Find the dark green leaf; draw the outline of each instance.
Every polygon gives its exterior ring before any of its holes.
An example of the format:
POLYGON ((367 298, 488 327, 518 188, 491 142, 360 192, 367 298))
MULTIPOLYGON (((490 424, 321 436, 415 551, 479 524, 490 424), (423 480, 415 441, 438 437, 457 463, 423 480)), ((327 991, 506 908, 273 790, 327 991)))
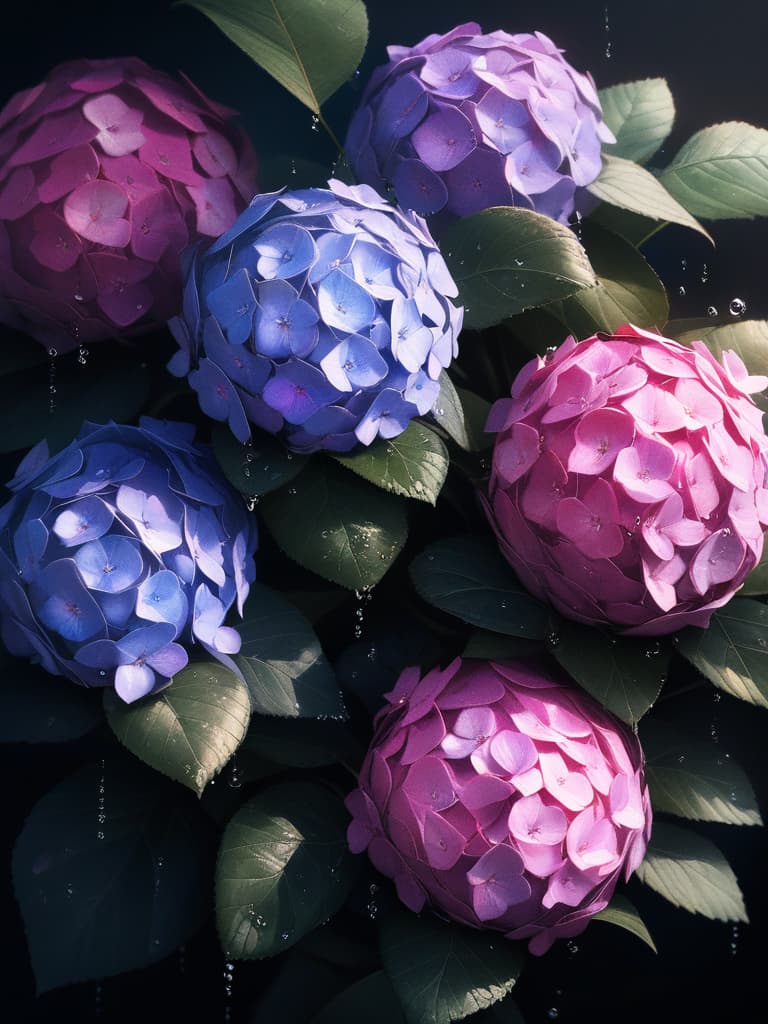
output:
POLYGON ((378 971, 365 977, 340 993, 330 1002, 312 1019, 311 1024, 360 1024, 364 1021, 368 1024, 405 1024, 406 1019, 401 1008, 397 995, 391 983, 383 971, 378 971))
POLYGON ((641 725, 641 739, 646 759, 646 777, 650 790, 654 811, 662 811, 689 819, 739 825, 762 825, 753 789, 744 771, 710 743, 695 740, 662 722, 648 719, 641 725))
POLYGON ((602 203, 590 214, 586 223, 595 224, 621 237, 635 247, 639 247, 651 237, 666 226, 666 221, 655 220, 606 203, 602 203))
POLYGON ((629 724, 637 723, 655 702, 665 681, 669 666, 670 651, 656 639, 643 640, 607 635, 583 626, 564 621, 549 639, 552 653, 564 669, 586 690, 610 711, 629 724))
POLYGON ((739 592, 742 597, 757 596, 762 596, 768 594, 768 545, 764 545, 763 553, 759 562, 747 576, 743 585, 739 592))
POLYGON ((212 441, 214 453, 225 475, 240 492, 248 497, 259 497, 281 487, 293 479, 303 468, 308 460, 306 456, 290 452, 271 435, 255 431, 251 442, 244 445, 237 440, 226 426, 216 425, 213 430, 212 441))
POLYGON ((542 650, 542 644, 538 641, 481 630, 477 630, 470 636, 461 657, 495 661, 501 661, 529 656, 542 650))
POLYGON ((266 760, 281 765, 293 767, 315 767, 341 762, 360 762, 363 752, 352 735, 341 722, 330 719, 292 719, 254 715, 243 744, 243 749, 257 754, 266 760))
POLYGON ((339 463, 379 487, 395 494, 425 501, 434 505, 446 478, 449 462, 448 452, 443 442, 435 432, 419 421, 412 421, 404 432, 388 440, 380 439, 367 448, 352 453, 333 455, 339 463))
POLYGON ((112 420, 123 423, 132 420, 141 412, 149 392, 151 370, 134 355, 130 362, 108 362, 91 353, 86 365, 80 365, 74 353, 57 358, 54 374, 55 395, 49 393, 50 367, 46 364, 0 378, 0 451, 7 452, 28 447, 47 437, 51 451, 58 451, 74 437, 86 419, 100 424, 112 420))
POLYGON ((440 375, 440 392, 432 414, 437 422, 446 432, 452 440, 465 450, 473 450, 472 442, 468 433, 464 409, 458 393, 447 372, 443 370, 440 375))
POLYGON ((653 174, 632 161, 604 154, 601 175, 586 188, 595 197, 613 205, 655 220, 676 223, 693 229, 712 241, 711 237, 704 227, 673 197, 653 174))
POLYGON ((661 327, 667 322, 669 307, 665 288, 655 273, 636 248, 617 235, 586 222, 582 228, 585 245, 598 278, 598 284, 547 308, 560 318, 569 331, 581 339, 591 336, 597 331, 613 331, 622 324, 631 323, 640 327, 661 327))
POLYGON ((294 718, 326 715, 343 717, 344 711, 332 669, 326 659, 316 635, 301 613, 280 595, 259 584, 252 584, 244 610, 244 617, 238 628, 242 641, 240 652, 233 658, 243 674, 251 696, 253 710, 261 714, 294 718))
POLYGON ((126 704, 110 687, 104 691, 105 710, 110 727, 123 745, 150 766, 191 789, 198 795, 234 754, 245 735, 250 715, 250 701, 247 687, 237 675, 218 662, 193 663, 177 674, 167 688, 136 703, 126 704))
POLYGON ((77 685, 61 677, 52 677, 42 669, 18 659, 0 657, 0 703, 2 710, 0 717, 0 743, 57 743, 78 739, 90 731, 103 720, 100 693, 77 685))
POLYGON ((358 863, 347 850, 346 831, 349 818, 340 800, 322 786, 307 782, 274 784, 243 805, 228 824, 222 840, 216 871, 217 923, 222 944, 227 956, 237 959, 262 959, 282 952, 338 910, 347 897, 355 878, 358 863))
POLYGON ((678 634, 679 651, 688 660, 708 679, 721 689, 740 699, 768 708, 768 606, 747 598, 737 598, 715 612, 706 630, 690 627, 678 634))
POLYGON ((209 857, 206 825, 190 798, 135 762, 126 764, 113 759, 105 767, 87 766, 53 788, 35 805, 17 841, 13 857, 13 883, 23 918, 39 992, 67 984, 114 975, 160 961, 195 932, 209 911, 209 857), (97 821, 97 801, 103 786, 105 822, 97 821))
POLYGON ((627 897, 620 893, 614 895, 608 907, 593 916, 593 920, 614 924, 625 929, 647 944, 655 953, 657 950, 652 938, 638 911, 627 897))
POLYGON ((360 62, 367 42, 368 24, 365 7, 361 0, 323 0, 314 4, 303 0, 182 0, 206 15, 238 46, 294 96, 316 113, 327 99, 352 77, 360 62))
POLYGON ((481 451, 492 447, 494 442, 493 435, 484 432, 491 406, 490 402, 469 390, 459 387, 457 392, 464 410, 465 421, 470 451, 481 451))
POLYGON ((314 1015, 343 988, 347 981, 344 972, 295 948, 280 958, 279 967, 276 974, 265 990, 259 992, 259 997, 248 1018, 251 1024, 290 1024, 314 1020, 314 1015))
POLYGON ((667 167, 661 172, 660 179, 669 192, 692 214, 708 219, 751 218, 768 214, 768 131, 742 122, 727 122, 705 128, 692 136, 682 147, 667 167))
POLYGON ((543 215, 513 207, 493 207, 456 221, 441 236, 441 248, 460 291, 460 297, 465 309, 465 326, 474 329, 489 327, 521 312, 561 299, 595 283, 595 276, 585 252, 570 229, 543 215))
POLYGON ((599 91, 604 120, 616 137, 616 144, 610 147, 610 154, 643 164, 655 154, 671 131, 675 114, 673 99, 665 78, 653 78, 611 86, 599 91))
POLYGON ((425 601, 473 625, 512 636, 540 639, 547 633, 548 610, 523 589, 491 539, 475 537, 456 537, 434 542, 411 563, 410 572, 417 591, 425 601))
POLYGON ((499 1001, 511 991, 521 971, 523 959, 518 947, 499 936, 444 922, 429 914, 418 916, 397 909, 382 922, 380 941, 384 968, 398 995, 408 1024, 445 1024, 462 1019, 499 1001))
POLYGON ((742 895, 735 876, 724 856, 714 844, 696 833, 665 822, 656 822, 646 856, 636 873, 640 880, 676 906, 715 920, 748 922, 742 895))
POLYGON ((721 358, 723 351, 734 350, 740 357, 751 374, 763 375, 768 374, 768 321, 758 320, 740 320, 735 322, 716 325, 709 323, 705 327, 694 328, 677 332, 675 336, 681 343, 688 344, 695 340, 702 340, 708 348, 717 358, 721 358))
POLYGON ((379 582, 401 550, 407 537, 407 518, 402 500, 348 473, 330 460, 314 459, 293 482, 291 486, 269 495, 263 503, 263 517, 274 538, 285 553, 306 568, 351 590, 367 589, 379 582))

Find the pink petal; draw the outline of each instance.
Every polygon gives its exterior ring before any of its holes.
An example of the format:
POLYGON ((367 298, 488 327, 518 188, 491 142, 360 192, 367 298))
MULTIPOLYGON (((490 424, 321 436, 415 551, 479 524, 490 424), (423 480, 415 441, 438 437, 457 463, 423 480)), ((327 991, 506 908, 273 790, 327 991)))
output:
POLYGON ((55 157, 51 162, 48 175, 38 188, 40 199, 46 203, 51 203, 84 184, 97 178, 99 173, 99 159, 92 146, 86 144, 69 149, 55 157))
POLYGON ((575 433, 575 443, 568 459, 568 471, 593 475, 601 474, 612 465, 620 450, 632 444, 634 436, 634 423, 629 415, 619 410, 611 409, 600 409, 588 414, 577 423, 575 433))
POLYGON ((689 567, 690 578, 697 593, 703 597, 714 585, 735 580, 739 569, 744 559, 745 547, 743 540, 727 527, 711 535, 708 540, 703 543, 694 556, 689 567))
POLYGON ((629 776, 622 772, 616 775, 611 786, 609 799, 611 818, 616 824, 633 829, 642 829, 645 824, 645 817, 641 789, 636 775, 629 776))
POLYGON ((521 507, 525 517, 541 525, 554 521, 556 503, 561 499, 568 480, 568 475, 559 459, 552 452, 544 450, 531 471, 522 494, 521 507))
POLYGON ((371 756, 370 775, 370 786, 371 794, 376 805, 381 808, 385 807, 392 788, 392 777, 388 763, 379 750, 373 749, 371 756))
POLYGON ((666 498, 673 490, 668 481, 675 467, 675 450, 664 442, 638 435, 633 446, 626 448, 619 452, 614 465, 614 479, 621 484, 630 497, 642 503, 656 502, 666 498))
POLYGON ((682 428, 686 422, 686 415, 682 405, 671 393, 653 385, 648 384, 623 401, 623 405, 645 431, 651 434, 673 432, 682 428))
POLYGON ((124 156, 139 149, 146 139, 141 130, 144 115, 140 110, 128 107, 118 95, 106 93, 88 100, 83 106, 83 112, 86 118, 99 129, 95 140, 107 155, 114 157, 124 156))
POLYGON ((118 185, 102 180, 95 180, 80 186, 66 198, 64 206, 64 217, 71 229, 89 240, 113 247, 124 247, 128 243, 130 236, 130 224, 123 216, 128 206, 128 197, 118 185))
POLYGON ((141 128, 146 140, 139 152, 140 160, 154 169, 160 174, 184 184, 198 187, 202 185, 203 179, 192 167, 190 144, 186 134, 180 129, 169 128, 158 131, 145 125, 141 128))
POLYGON ((556 520, 559 531, 574 543, 578 549, 591 558, 610 558, 619 554, 624 547, 624 535, 618 524, 619 512, 613 488, 604 479, 597 479, 586 493, 583 502, 576 498, 565 498, 557 505, 556 520))
POLYGON ((157 109, 188 129, 193 132, 206 132, 206 126, 195 109, 197 105, 185 92, 182 88, 164 75, 161 81, 156 81, 151 78, 139 76, 135 80, 135 84, 157 109))
POLYGON ((147 194, 133 204, 131 214, 132 227, 131 240, 131 248, 138 258, 156 263, 170 245, 174 251, 181 251, 188 240, 188 234, 181 212, 168 191, 162 191, 147 194))
POLYGON ((401 872, 395 876, 394 880, 398 896, 403 903, 412 911, 418 914, 423 910, 426 902, 426 895, 422 887, 409 872, 401 872))
POLYGON ((510 833, 518 839, 528 843, 548 846, 560 844, 565 837, 568 826, 568 820, 562 808, 544 804, 538 794, 518 799, 512 806, 508 821, 510 833))
POLYGON ((547 846, 518 841, 517 848, 523 859, 526 870, 539 878, 547 878, 562 867, 564 860, 561 843, 547 846))
POLYGON ((439 870, 448 870, 454 866, 462 854, 465 846, 465 840, 462 834, 439 815, 429 810, 425 816, 424 829, 424 847, 429 865, 439 870))
POLYGON ((591 409, 598 408, 605 404, 609 389, 605 382, 597 382, 589 373, 577 366, 572 366, 560 375, 555 389, 549 401, 550 407, 542 417, 542 424, 560 422, 578 416, 582 416, 591 409))
POLYGON ((438 706, 444 710, 492 704, 500 700, 507 693, 504 685, 492 668, 476 665, 470 674, 463 674, 451 683, 437 699, 438 706))
POLYGON ((543 781, 541 773, 538 768, 533 768, 512 777, 510 781, 523 796, 528 796, 540 791, 543 786, 543 781))
POLYGON ((97 129, 85 119, 79 109, 72 109, 45 116, 28 139, 14 152, 10 160, 11 167, 30 163, 50 157, 85 143, 89 143, 97 135, 97 129))
POLYGON ((0 219, 13 221, 22 217, 35 207, 38 202, 38 193, 35 183, 35 176, 30 167, 21 167, 14 170, 0 190, 0 219))
POLYGON ((666 377, 683 378, 691 378, 696 376, 696 372, 689 354, 683 353, 676 354, 658 344, 644 345, 641 351, 641 359, 650 369, 666 377))
POLYGON ((461 802, 468 810, 473 811, 499 803, 507 799, 513 792, 513 788, 508 782, 491 775, 480 775, 472 778, 465 784, 461 786, 459 794, 461 802))
POLYGON ((590 876, 577 869, 570 861, 566 861, 564 865, 551 877, 547 891, 542 900, 542 905, 549 910, 558 903, 573 907, 578 906, 596 885, 590 876))
POLYGON ((697 430, 704 426, 709 426, 722 421, 723 417, 723 410, 722 403, 707 389, 698 380, 682 379, 676 383, 674 394, 682 406, 685 417, 685 427, 689 430, 697 430))
POLYGON ((62 217, 55 213, 48 207, 43 207, 34 217, 34 235, 30 244, 30 251, 40 264, 55 271, 69 270, 78 260, 82 252, 82 245, 79 238, 68 226, 62 217))
POLYGON ((713 464, 726 480, 743 491, 748 491, 751 482, 753 467, 753 457, 749 449, 737 443, 722 425, 714 425, 705 433, 704 444, 711 457, 713 464))
POLYGON ((101 163, 105 177, 121 186, 129 197, 131 203, 135 203, 151 192, 165 191, 153 170, 143 164, 135 156, 128 155, 121 157, 103 157, 101 163))
POLYGON ((192 148, 194 156, 207 175, 214 177, 233 176, 237 173, 238 165, 237 155, 233 146, 224 136, 212 129, 195 138, 192 148))
POLYGON ((514 423, 509 436, 495 446, 493 457, 494 468, 507 485, 512 484, 531 469, 540 454, 540 444, 539 435, 537 430, 523 423, 514 423))
POLYGON ((542 752, 539 758, 545 789, 561 803, 570 810, 581 810, 591 802, 594 796, 592 787, 588 780, 582 773, 577 771, 571 772, 567 767, 561 755, 555 752, 542 752))
POLYGON ((707 520, 721 500, 714 475, 712 463, 706 452, 700 452, 685 462, 685 473, 689 491, 697 516, 707 520))
POLYGON ((206 179, 200 186, 189 185, 188 191, 194 202, 197 212, 197 229, 201 234, 217 237, 231 226, 237 215, 232 186, 226 178, 206 179))
POLYGON ((499 732, 492 739, 490 745, 491 754, 497 764, 511 775, 515 776, 532 768, 537 763, 537 751, 531 739, 526 735, 506 729, 499 732))
POLYGON ((585 871, 605 864, 615 859, 617 851, 617 842, 615 830, 607 817, 595 821, 595 808, 588 807, 578 815, 569 825, 566 846, 569 858, 578 869, 585 871))
POLYGON ((637 391, 647 382, 648 376, 644 369, 634 363, 621 368, 605 379, 608 390, 609 400, 613 401, 626 394, 631 394, 637 391))
POLYGON ((428 756, 412 765, 403 784, 403 791, 411 801, 431 808, 436 811, 444 810, 452 805, 457 799, 451 774, 443 761, 439 757, 428 756))

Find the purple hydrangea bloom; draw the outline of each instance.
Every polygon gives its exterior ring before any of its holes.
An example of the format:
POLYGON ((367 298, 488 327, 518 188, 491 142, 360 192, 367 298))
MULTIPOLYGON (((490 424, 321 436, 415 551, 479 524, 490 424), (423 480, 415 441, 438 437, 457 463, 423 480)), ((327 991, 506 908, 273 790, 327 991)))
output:
POLYGON ((15 496, 0 510, 0 630, 9 652, 39 662, 46 670, 89 686, 112 686, 127 703, 154 691, 188 663, 186 645, 197 642, 212 655, 234 668, 229 656, 240 649, 238 632, 222 623, 234 603, 240 613, 255 575, 256 526, 240 498, 227 483, 208 449, 195 443, 193 426, 143 417, 139 426, 85 424, 71 445, 50 458, 45 440, 28 452, 9 485, 15 496))
POLYGON ((230 229, 207 249, 190 249, 182 315, 169 323, 181 349, 168 365, 172 373, 188 377, 206 415, 226 423, 241 442, 249 440, 252 424, 283 437, 293 449, 309 452, 319 449, 342 451, 401 433, 413 417, 430 412, 438 398, 438 376, 456 354, 463 310, 450 301, 458 291, 423 220, 396 209, 366 185, 354 187, 332 180, 327 188, 258 195, 230 229))
POLYGON ((405 669, 375 720, 375 734, 359 774, 359 786, 345 800, 352 819, 347 840, 353 853, 366 850, 375 868, 394 881, 400 900, 418 914, 426 904, 470 927, 494 929, 513 939, 528 939, 531 953, 543 954, 557 938, 575 936, 607 905, 622 874, 626 880, 643 860, 653 818, 639 742, 629 729, 561 675, 533 662, 497 663, 457 659, 445 669, 435 668, 422 677, 418 667, 405 669))
POLYGON ((402 206, 428 216, 442 211, 442 219, 465 216, 494 205, 514 205, 532 209, 565 223, 573 213, 578 190, 594 181, 601 169, 601 144, 616 141, 602 118, 601 105, 591 76, 579 73, 564 60, 561 50, 541 32, 511 35, 501 30, 483 35, 479 24, 467 23, 442 36, 432 34, 414 47, 389 46, 389 64, 375 69, 348 131, 346 151, 358 178, 378 189, 390 186, 402 206))
POLYGON ((117 59, 69 61, 54 68, 43 82, 12 97, 0 112, 0 321, 25 331, 61 352, 106 338, 144 332, 164 323, 179 308, 181 280, 178 256, 189 242, 218 235, 231 224, 255 191, 257 158, 245 134, 229 122, 234 112, 205 97, 188 79, 176 80, 133 57, 117 59))

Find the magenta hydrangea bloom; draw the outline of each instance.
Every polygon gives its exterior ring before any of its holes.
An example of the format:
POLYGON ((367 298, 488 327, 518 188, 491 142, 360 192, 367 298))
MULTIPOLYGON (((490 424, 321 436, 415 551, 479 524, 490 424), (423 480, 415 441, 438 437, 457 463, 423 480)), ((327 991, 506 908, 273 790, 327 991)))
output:
POLYGON ((738 355, 727 350, 719 363, 700 340, 688 347, 655 334, 624 325, 611 336, 599 334, 577 344, 571 336, 556 350, 525 365, 513 385, 510 397, 494 403, 485 429, 498 433, 485 508, 502 552, 532 594, 549 600, 563 615, 584 623, 609 626, 637 635, 661 635, 688 625, 707 626, 713 612, 731 598, 760 559, 768 513, 768 445, 760 412, 749 395, 768 386, 767 377, 750 376, 738 355))
POLYGON ((180 308, 181 299, 180 251, 190 242, 205 236, 215 237, 229 226, 256 189, 256 157, 245 135, 227 121, 235 113, 209 100, 188 79, 176 80, 135 58, 72 61, 55 67, 44 82, 13 97, 0 112, 0 320, 63 352, 105 338, 141 332, 162 324, 180 308))
POLYGON ((188 661, 187 647, 196 643, 236 671, 230 656, 241 648, 238 632, 223 622, 233 603, 240 613, 255 575, 256 527, 241 498, 225 480, 210 450, 194 442, 194 426, 142 417, 139 426, 85 424, 75 440, 51 458, 44 440, 25 456, 8 488, 15 494, 0 510, 0 628, 6 648, 14 655, 29 657, 48 671, 88 686, 111 686, 129 703, 165 685, 188 661))
POLYGON ((500 30, 485 35, 477 23, 467 23, 444 35, 432 34, 414 47, 389 46, 389 64, 375 69, 349 129, 345 148, 358 178, 381 190, 386 185, 393 189, 401 205, 425 215, 442 213, 444 218, 462 217, 492 206, 513 205, 532 209, 565 223, 573 213, 579 189, 591 183, 601 171, 601 143, 616 142, 604 119, 593 80, 567 63, 554 43, 540 32, 512 35, 500 30))
POLYGON ((187 377, 206 415, 226 423, 241 443, 251 438, 251 424, 283 437, 291 448, 308 453, 320 449, 343 451, 401 434, 415 416, 428 414, 438 401, 440 375, 457 353, 464 309, 451 301, 459 292, 424 221, 391 205, 366 185, 349 186, 332 178, 327 187, 257 195, 235 224, 210 246, 190 249, 182 312, 169 325, 181 348, 168 365, 173 374, 187 377))
POLYGON ((621 875, 628 878, 642 860, 650 834, 651 808, 643 770, 643 757, 637 737, 581 690, 536 663, 514 662, 498 663, 457 659, 444 670, 434 669, 422 678, 418 668, 405 669, 375 720, 375 735, 360 772, 359 786, 345 801, 353 818, 347 838, 353 852, 367 851, 376 869, 394 880, 400 900, 417 913, 427 904, 457 921, 478 928, 493 928, 513 939, 529 939, 530 952, 543 954, 558 937, 571 937, 585 930, 590 917, 606 907, 621 875))

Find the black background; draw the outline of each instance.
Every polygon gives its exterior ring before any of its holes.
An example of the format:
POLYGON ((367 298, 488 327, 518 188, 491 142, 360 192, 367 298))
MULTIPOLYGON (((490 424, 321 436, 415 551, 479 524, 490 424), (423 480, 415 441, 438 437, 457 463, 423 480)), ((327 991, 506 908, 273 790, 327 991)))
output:
MULTIPOLYGON (((484 30, 544 31, 559 44, 577 69, 591 69, 599 86, 653 76, 667 77, 678 111, 674 129, 659 158, 662 163, 696 130, 721 120, 743 120, 768 128, 768 80, 765 50, 768 39, 768 12, 759 0, 709 4, 695 0, 650 0, 616 3, 605 4, 572 0, 512 2, 493 0, 441 0, 433 5, 412 0, 368 0, 372 34, 358 80, 345 85, 327 106, 327 116, 340 136, 370 70, 384 60, 386 43, 412 44, 431 31, 445 32, 461 21, 479 20, 484 30)), ((658 957, 620 930, 596 924, 579 940, 576 954, 560 944, 544 960, 531 960, 517 991, 528 1024, 555 1019, 564 1022, 749 1022, 765 1019, 766 900, 763 881, 768 863, 768 843, 762 829, 701 826, 728 855, 744 889, 752 926, 741 926, 735 945, 731 927, 675 910, 636 882, 632 891, 660 948, 658 957)), ((307 157, 331 165, 334 148, 311 128, 310 112, 284 92, 193 10, 157 0, 127 0, 123 3, 75 2, 3 5, 0 41, 0 103, 43 78, 52 65, 67 59, 135 54, 165 70, 182 69, 211 96, 237 108, 260 154, 307 157)), ((8 746, 0 751, 4 843, 0 854, 2 954, 0 973, 0 1019, 7 1022, 104 1021, 223 1021, 224 1013, 223 963, 211 930, 188 945, 183 963, 176 956, 150 970, 54 993, 36 1000, 22 929, 8 881, 11 844, 34 800, 77 765, 101 754, 99 736, 75 748, 8 746)), ((717 250, 692 233, 669 228, 648 247, 648 256, 669 287, 673 316, 703 316, 710 305, 725 313, 734 296, 746 301, 750 317, 768 317, 768 228, 765 221, 710 224, 717 250)), ((755 782, 764 818, 768 812, 765 764, 766 712, 724 697, 716 704, 707 691, 676 698, 665 707, 695 735, 708 738, 714 720, 720 749, 738 758, 755 782)), ((237 966, 232 1021, 294 1024, 290 1012, 252 1010, 270 970, 258 965, 237 966)))

